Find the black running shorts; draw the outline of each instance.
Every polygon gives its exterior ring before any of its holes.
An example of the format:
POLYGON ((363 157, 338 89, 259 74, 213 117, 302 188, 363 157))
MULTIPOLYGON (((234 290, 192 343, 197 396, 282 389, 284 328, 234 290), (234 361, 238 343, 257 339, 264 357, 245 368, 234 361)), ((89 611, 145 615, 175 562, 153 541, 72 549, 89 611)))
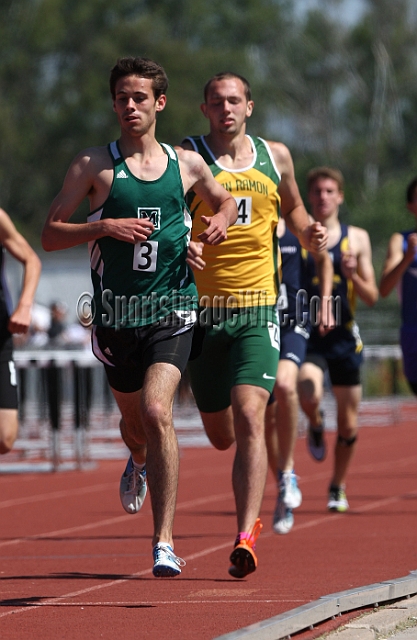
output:
POLYGON ((0 360, 0 409, 17 409, 18 407, 17 378, 15 364, 11 356, 9 360, 0 360))
POLYGON ((190 324, 189 320, 185 321, 173 315, 156 323, 137 328, 116 329, 98 326, 93 326, 92 337, 92 347, 94 355, 103 363, 110 386, 117 391, 125 393, 134 392, 142 388, 146 370, 154 363, 168 363, 177 367, 182 374, 185 369, 190 353, 194 328, 194 321, 190 324))

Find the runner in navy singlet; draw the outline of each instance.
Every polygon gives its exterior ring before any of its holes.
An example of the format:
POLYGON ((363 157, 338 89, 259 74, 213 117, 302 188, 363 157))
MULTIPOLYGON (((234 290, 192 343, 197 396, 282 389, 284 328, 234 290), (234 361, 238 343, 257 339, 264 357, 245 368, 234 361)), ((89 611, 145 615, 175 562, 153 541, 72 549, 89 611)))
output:
MULTIPOLYGON (((360 367, 362 352, 362 343, 354 317, 356 296, 360 297, 367 305, 372 306, 377 301, 378 293, 372 261, 371 243, 368 233, 359 227, 342 225, 339 220, 339 207, 343 201, 343 176, 336 168, 320 167, 310 171, 308 175, 308 197, 313 217, 326 226, 329 234, 328 251, 333 261, 334 272, 333 281, 333 294, 341 305, 341 314, 335 314, 336 328, 324 336, 320 335, 317 329, 313 329, 308 346, 306 360, 300 369, 299 388, 301 405, 310 422, 307 439, 310 452, 316 460, 321 461, 325 458, 324 420, 320 407, 323 391, 324 371, 328 369, 333 391, 337 404, 337 439, 335 447, 333 471, 330 483, 327 506, 330 511, 346 511, 349 507, 345 491, 346 476, 354 453, 358 427, 358 409, 361 398, 360 367)), ((316 292, 316 279, 311 259, 306 255, 306 287, 311 297, 316 292)))
POLYGON ((417 177, 409 183, 406 191, 407 207, 416 220, 416 225, 414 229, 393 234, 389 242, 387 253, 380 284, 380 292, 383 297, 387 296, 393 288, 397 286, 401 307, 401 319, 400 340, 403 357, 404 373, 414 394, 417 395, 417 177))
MULTIPOLYGON (((273 530, 279 534, 286 534, 292 529, 294 522, 293 510, 301 504, 302 498, 294 468, 294 451, 298 433, 298 421, 299 403, 297 386, 299 369, 304 361, 311 328, 309 313, 310 305, 306 293, 302 288, 302 273, 303 263, 301 255, 302 249, 298 239, 287 228, 284 221, 280 219, 278 226, 279 250, 281 258, 281 276, 279 302, 278 301, 281 340, 281 349, 277 375, 272 398, 267 408, 265 427, 269 465, 277 481, 278 493, 276 505, 273 516, 273 530)), ((318 294, 324 303, 321 307, 321 317, 313 320, 319 322, 322 334, 333 327, 333 314, 330 318, 327 313, 332 311, 329 301, 332 291, 333 269, 331 260, 327 251, 314 255, 319 281, 318 294)))

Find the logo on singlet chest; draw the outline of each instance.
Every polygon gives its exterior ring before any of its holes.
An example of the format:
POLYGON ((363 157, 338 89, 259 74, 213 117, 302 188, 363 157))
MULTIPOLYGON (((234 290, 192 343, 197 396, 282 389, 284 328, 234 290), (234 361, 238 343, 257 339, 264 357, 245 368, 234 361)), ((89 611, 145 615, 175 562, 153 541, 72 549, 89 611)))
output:
POLYGON ((154 226, 154 230, 160 230, 161 212, 159 207, 138 207, 138 218, 143 219, 149 219, 154 226))

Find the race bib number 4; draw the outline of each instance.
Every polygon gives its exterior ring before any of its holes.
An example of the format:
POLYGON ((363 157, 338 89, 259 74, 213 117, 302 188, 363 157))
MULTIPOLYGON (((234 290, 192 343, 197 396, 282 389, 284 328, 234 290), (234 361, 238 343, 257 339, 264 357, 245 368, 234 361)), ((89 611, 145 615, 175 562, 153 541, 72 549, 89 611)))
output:
POLYGON ((238 213, 238 217, 235 225, 247 225, 251 224, 252 204, 252 197, 236 197, 235 200, 237 205, 238 213))
POLYGON ((136 243, 134 247, 133 266, 133 270, 151 272, 155 272, 157 264, 158 242, 148 240, 142 242, 136 243))

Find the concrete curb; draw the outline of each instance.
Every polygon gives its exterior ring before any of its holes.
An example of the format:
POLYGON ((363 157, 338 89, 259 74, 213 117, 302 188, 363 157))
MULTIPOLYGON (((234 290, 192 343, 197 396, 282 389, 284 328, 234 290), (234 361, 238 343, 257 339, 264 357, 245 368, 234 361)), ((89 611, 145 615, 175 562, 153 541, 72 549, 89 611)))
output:
MULTIPOLYGON (((218 637, 213 640, 279 640, 287 638, 296 633, 313 627, 330 619, 334 619, 340 614, 357 610, 370 605, 376 607, 385 602, 389 603, 388 612, 394 620, 396 613, 403 614, 402 621, 413 615, 401 604, 391 602, 407 597, 405 601, 415 603, 417 614, 417 599, 407 599, 412 595, 417 594, 417 571, 411 571, 409 575, 393 580, 360 587, 322 597, 315 601, 271 618, 259 622, 241 629, 218 637)), ((367 622, 367 628, 359 628, 349 629, 356 633, 363 631, 364 635, 343 636, 343 640, 372 640, 376 637, 367 622)), ((370 615, 384 614, 385 610, 370 615)), ((388 619, 389 615, 381 618, 381 620, 388 619)), ((400 623, 396 622, 393 627, 400 623)))
POLYGON ((326 635, 326 638, 341 640, 374 640, 382 635, 388 635, 398 630, 398 626, 405 623, 412 617, 417 617, 417 595, 405 600, 389 605, 378 611, 366 614, 361 618, 356 619, 336 630, 326 635))

